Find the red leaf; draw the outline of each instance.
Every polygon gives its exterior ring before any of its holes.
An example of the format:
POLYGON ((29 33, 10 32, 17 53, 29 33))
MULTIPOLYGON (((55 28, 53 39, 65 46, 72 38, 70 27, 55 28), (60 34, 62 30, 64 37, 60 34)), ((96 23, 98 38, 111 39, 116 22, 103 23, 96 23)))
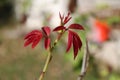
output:
POLYGON ((24 42, 24 47, 28 46, 31 42, 32 43, 34 39, 33 36, 26 40, 25 44, 24 42))
POLYGON ((70 11, 66 17, 65 16, 64 22, 67 21, 70 15, 70 11))
POLYGON ((59 16, 61 20, 62 21, 64 17, 64 14, 62 17, 60 12, 59 11, 59 16))
POLYGON ((74 32, 73 33, 77 40, 79 49, 81 49, 82 43, 82 42, 78 34, 74 32))
POLYGON ((34 39, 34 40, 32 44, 32 48, 34 48, 39 42, 42 37, 40 38, 38 38, 34 39))
POLYGON ((55 28, 54 27, 53 31, 65 30, 67 28, 63 26, 59 26, 55 28))
POLYGON ((33 35, 38 34, 36 33, 41 31, 38 30, 34 30, 32 31, 25 36, 24 39, 26 39, 33 35))
POLYGON ((64 20, 64 24, 65 24, 73 17, 69 17, 71 18, 66 18, 68 19, 64 20))
POLYGON ((42 29, 46 36, 49 36, 51 31, 50 27, 46 26, 44 27, 42 27, 42 29))
POLYGON ((67 28, 74 29, 84 30, 83 26, 82 26, 78 24, 72 24, 67 28))
POLYGON ((47 49, 48 49, 50 45, 50 38, 45 38, 44 45, 46 50, 47 49))
POLYGON ((73 39, 73 35, 72 31, 68 30, 68 42, 66 51, 68 52, 70 49, 72 45, 73 39))
POLYGON ((65 25, 72 17, 70 17, 70 11, 67 16, 65 18, 63 22, 64 22, 65 25))
POLYGON ((77 33, 70 30, 68 30, 69 34, 68 32, 68 41, 67 50, 68 52, 71 47, 72 43, 73 43, 74 56, 74 60, 75 59, 78 53, 78 50, 81 49, 82 43, 78 34, 77 33))
POLYGON ((78 41, 76 37, 77 36, 73 36, 73 45, 74 55, 74 59, 75 59, 78 53, 79 47, 78 41))
POLYGON ((24 39, 27 39, 24 44, 25 47, 32 43, 32 48, 34 48, 38 43, 41 39, 42 37, 42 32, 38 30, 35 30, 31 32, 26 35, 24 39))

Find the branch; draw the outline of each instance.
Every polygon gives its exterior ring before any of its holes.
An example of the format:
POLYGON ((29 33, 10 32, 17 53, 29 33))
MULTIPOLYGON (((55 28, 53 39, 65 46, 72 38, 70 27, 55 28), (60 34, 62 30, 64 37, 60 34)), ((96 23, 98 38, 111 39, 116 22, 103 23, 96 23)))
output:
POLYGON ((44 74, 45 74, 50 61, 51 61, 52 57, 52 50, 53 50, 60 39, 65 32, 64 30, 63 33, 62 31, 54 42, 52 47, 50 47, 49 51, 48 49, 49 52, 44 66, 43 69, 42 73, 40 75, 38 80, 42 80, 44 76, 44 74))
POLYGON ((83 80, 83 79, 86 74, 87 69, 89 61, 89 52, 90 54, 88 44, 87 38, 86 40, 86 53, 85 51, 82 64, 82 68, 79 76, 78 75, 78 80, 83 80))
POLYGON ((42 73, 40 75, 39 80, 42 80, 47 69, 48 65, 52 58, 51 52, 49 52, 44 66, 42 73))

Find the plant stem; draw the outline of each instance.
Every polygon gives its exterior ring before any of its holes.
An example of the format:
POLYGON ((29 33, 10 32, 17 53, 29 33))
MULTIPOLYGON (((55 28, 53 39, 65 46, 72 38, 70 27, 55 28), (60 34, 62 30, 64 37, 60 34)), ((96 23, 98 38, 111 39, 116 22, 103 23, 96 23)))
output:
POLYGON ((90 54, 88 44, 87 38, 86 40, 86 53, 85 51, 82 64, 82 68, 79 76, 78 75, 78 80, 83 80, 84 77, 86 73, 88 65, 89 59, 89 52, 90 54))
POLYGON ((51 48, 51 53, 52 51, 55 47, 58 42, 61 38, 62 36, 65 32, 66 31, 62 31, 55 40, 52 47, 51 48))
POLYGON ((39 78, 39 80, 42 80, 47 69, 49 63, 52 57, 51 52, 49 51, 45 64, 42 72, 39 78))
POLYGON ((50 47, 49 51, 48 49, 49 52, 44 66, 42 73, 40 75, 39 80, 42 80, 47 69, 48 65, 52 58, 52 53, 51 55, 52 51, 60 39, 64 33, 66 31, 64 31, 60 33, 54 42, 52 47, 50 47))

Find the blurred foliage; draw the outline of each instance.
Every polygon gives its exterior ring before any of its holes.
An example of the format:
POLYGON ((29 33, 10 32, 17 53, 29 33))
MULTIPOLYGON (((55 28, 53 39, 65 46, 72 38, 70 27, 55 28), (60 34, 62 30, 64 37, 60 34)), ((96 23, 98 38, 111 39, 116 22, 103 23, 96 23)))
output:
POLYGON ((120 16, 112 16, 106 19, 106 20, 109 25, 113 25, 118 24, 120 23, 120 16))
POLYGON ((96 7, 98 10, 101 10, 109 8, 108 4, 104 3, 100 3, 102 4, 97 4, 96 7))
POLYGON ((91 55, 90 59, 89 66, 86 77, 85 76, 85 80, 119 80, 120 78, 119 74, 120 76, 120 73, 113 70, 111 70, 110 71, 109 66, 106 65, 99 62, 100 61, 95 61, 93 57, 91 55), (91 59, 92 59, 92 60, 91 61, 91 59))
POLYGON ((93 57, 91 55, 89 61, 89 65, 85 78, 85 80, 100 80, 100 77, 98 73, 99 73, 97 65, 93 57))
POLYGON ((82 15, 78 15, 74 18, 74 22, 80 24, 84 27, 86 33, 89 29, 89 25, 88 27, 87 21, 89 16, 89 14, 80 14, 82 15))
POLYGON ((86 23, 88 16, 87 14, 83 14, 81 15, 77 15, 74 20, 74 22, 82 25, 86 27, 86 23))

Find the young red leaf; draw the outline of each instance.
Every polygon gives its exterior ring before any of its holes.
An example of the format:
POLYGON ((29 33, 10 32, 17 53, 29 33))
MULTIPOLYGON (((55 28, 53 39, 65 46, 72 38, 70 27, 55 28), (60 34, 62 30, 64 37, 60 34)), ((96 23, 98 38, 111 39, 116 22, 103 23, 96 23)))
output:
POLYGON ((64 24, 65 24, 73 17, 71 17, 69 18, 65 20, 64 19, 64 24))
POLYGON ((65 30, 67 28, 63 26, 59 26, 55 28, 54 27, 53 31, 65 30))
POLYGON ((68 52, 70 49, 72 45, 73 41, 73 35, 72 31, 68 30, 68 42, 66 51, 68 52))
POLYGON ((65 18, 64 21, 68 21, 66 20, 68 19, 70 15, 70 11, 65 18))
POLYGON ((78 34, 74 32, 73 31, 74 36, 75 36, 78 43, 79 50, 80 48, 81 50, 82 42, 78 34))
POLYGON ((67 28, 73 29, 84 30, 83 26, 82 26, 79 24, 72 24, 67 28))
POLYGON ((34 39, 34 40, 32 44, 32 48, 34 48, 39 42, 42 37, 38 38, 34 39))
POLYGON ((70 30, 68 30, 68 40, 67 51, 69 51, 69 48, 70 50, 72 43, 73 45, 74 55, 74 59, 75 59, 78 53, 78 50, 81 49, 82 43, 78 34, 77 33, 70 30))
POLYGON ((73 36, 73 45, 74 55, 74 59, 75 59, 78 53, 79 47, 78 41, 76 37, 77 36, 73 36))
POLYGON ((65 25, 72 17, 70 17, 70 11, 67 16, 65 18, 63 22, 64 22, 65 25))
POLYGON ((33 35, 32 37, 31 35, 24 44, 25 47, 32 43, 34 39, 33 35))
POLYGON ((45 38, 44 45, 46 50, 47 49, 48 49, 50 45, 50 38, 45 38))
POLYGON ((46 26, 42 27, 42 29, 46 36, 49 36, 51 31, 50 27, 46 26))
POLYGON ((59 11, 59 16, 62 22, 63 18, 64 20, 64 14, 62 17, 60 12, 59 11))
POLYGON ((35 30, 31 32, 26 35, 24 39, 27 39, 24 44, 25 47, 32 43, 32 48, 34 48, 38 43, 41 39, 43 35, 42 36, 42 32, 38 30, 35 30))
POLYGON ((39 31, 40 30, 34 30, 32 31, 25 36, 24 39, 26 39, 33 35, 37 34, 39 31))

